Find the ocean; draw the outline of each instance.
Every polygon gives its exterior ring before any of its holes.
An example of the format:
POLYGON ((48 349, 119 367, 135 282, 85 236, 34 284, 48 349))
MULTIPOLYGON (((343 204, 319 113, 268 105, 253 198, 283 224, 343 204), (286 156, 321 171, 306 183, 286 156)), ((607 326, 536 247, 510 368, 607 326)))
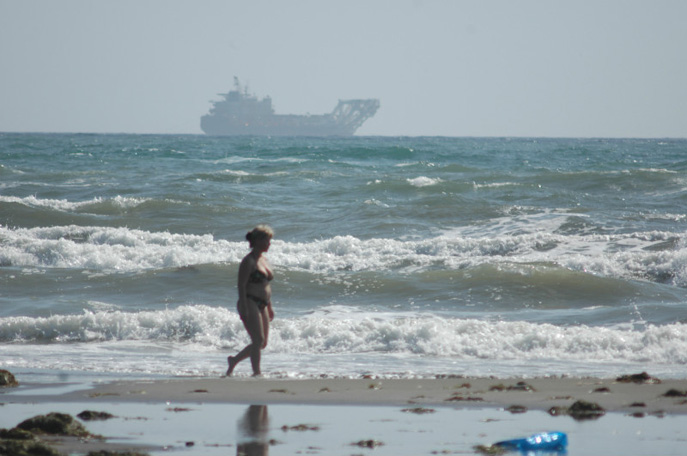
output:
MULTIPOLYGON (((263 373, 270 378, 350 377, 410 378, 452 375, 501 376, 613 376, 644 371, 659 377, 687 379, 687 139, 592 139, 385 137, 319 138, 227 138, 187 135, 0 134, 0 367, 30 376, 79 374, 99 378, 187 376, 216 377, 226 372, 226 359, 250 341, 235 311, 238 263, 249 250, 244 234, 258 223, 269 223, 277 234, 267 255, 275 270, 273 301, 276 315, 263 356, 263 373)), ((247 360, 234 371, 238 378, 252 374, 247 360)))

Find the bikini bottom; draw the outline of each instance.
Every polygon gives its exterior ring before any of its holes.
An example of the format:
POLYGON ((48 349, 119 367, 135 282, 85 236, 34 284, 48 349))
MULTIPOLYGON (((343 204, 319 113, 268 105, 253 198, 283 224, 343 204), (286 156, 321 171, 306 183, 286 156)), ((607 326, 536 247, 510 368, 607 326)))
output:
POLYGON ((247 294, 246 297, 256 303, 260 311, 264 310, 270 303, 262 298, 253 295, 247 294))

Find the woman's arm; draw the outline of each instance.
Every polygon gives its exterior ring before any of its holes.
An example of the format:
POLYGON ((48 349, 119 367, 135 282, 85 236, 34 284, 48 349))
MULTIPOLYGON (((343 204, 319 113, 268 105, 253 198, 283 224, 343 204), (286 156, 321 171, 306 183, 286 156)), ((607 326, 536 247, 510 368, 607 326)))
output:
POLYGON ((247 311, 247 286, 252 267, 252 263, 250 257, 246 256, 242 261, 239 268, 237 288, 238 288, 238 310, 240 315, 242 316, 246 315, 247 311))

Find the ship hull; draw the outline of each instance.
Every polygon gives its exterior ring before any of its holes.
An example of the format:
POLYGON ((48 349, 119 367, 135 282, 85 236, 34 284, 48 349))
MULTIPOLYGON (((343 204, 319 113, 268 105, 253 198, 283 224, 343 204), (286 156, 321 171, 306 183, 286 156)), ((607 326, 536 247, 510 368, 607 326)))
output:
POLYGON ((201 117, 201 129, 206 134, 216 136, 352 136, 357 128, 339 124, 326 116, 303 116, 275 115, 268 119, 257 119, 250 121, 234 119, 215 115, 206 115, 201 117))

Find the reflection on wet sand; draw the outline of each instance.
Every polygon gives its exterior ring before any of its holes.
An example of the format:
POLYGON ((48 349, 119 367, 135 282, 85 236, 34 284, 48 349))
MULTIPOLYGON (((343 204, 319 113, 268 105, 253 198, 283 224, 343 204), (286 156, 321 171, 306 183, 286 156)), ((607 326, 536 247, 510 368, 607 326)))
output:
POLYGON ((237 456, 264 456, 268 455, 269 442, 267 438, 269 427, 269 421, 267 407, 266 405, 250 405, 247 409, 242 418, 238 421, 239 441, 237 444, 237 456))

